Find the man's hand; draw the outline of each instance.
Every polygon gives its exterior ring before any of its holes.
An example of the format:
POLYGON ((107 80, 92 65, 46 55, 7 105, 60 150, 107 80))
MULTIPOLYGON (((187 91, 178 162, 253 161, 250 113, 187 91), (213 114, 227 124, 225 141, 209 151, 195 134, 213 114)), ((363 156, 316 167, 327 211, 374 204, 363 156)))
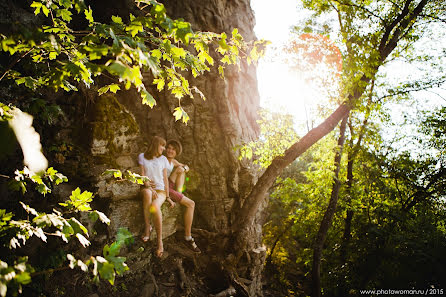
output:
POLYGON ((170 204, 170 208, 174 208, 176 204, 176 203, 169 198, 167 200, 170 204))

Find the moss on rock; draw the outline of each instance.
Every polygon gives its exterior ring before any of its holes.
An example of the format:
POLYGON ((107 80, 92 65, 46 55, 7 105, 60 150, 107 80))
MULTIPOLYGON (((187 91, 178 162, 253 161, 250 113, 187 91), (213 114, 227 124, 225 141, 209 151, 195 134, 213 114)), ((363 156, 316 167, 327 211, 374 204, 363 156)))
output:
POLYGON ((131 151, 133 143, 139 135, 139 128, 132 114, 128 112, 126 108, 111 94, 106 94, 98 97, 95 103, 94 120, 90 123, 92 127, 92 139, 91 150, 93 155, 113 154, 131 151))

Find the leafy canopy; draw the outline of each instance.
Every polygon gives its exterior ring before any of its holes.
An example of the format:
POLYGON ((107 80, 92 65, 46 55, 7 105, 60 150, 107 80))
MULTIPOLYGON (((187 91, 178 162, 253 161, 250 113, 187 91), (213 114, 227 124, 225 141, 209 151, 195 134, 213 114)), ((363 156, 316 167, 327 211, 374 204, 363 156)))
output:
POLYGON ((43 25, 7 36, 0 35, 1 50, 16 58, 16 63, 5 69, 2 78, 10 79, 33 90, 44 87, 49 87, 55 90, 77 91, 80 83, 88 88, 95 84, 95 78, 100 76, 111 77, 114 82, 99 88, 99 95, 133 87, 139 92, 143 103, 152 107, 157 103, 153 95, 148 91, 143 81, 143 73, 150 72, 153 77, 152 82, 159 92, 166 88, 177 98, 179 103, 174 113, 175 118, 187 123, 189 117, 181 106, 181 99, 185 96, 193 97, 197 93, 204 99, 204 95, 184 77, 184 71, 190 71, 195 78, 209 70, 214 63, 210 50, 213 46, 220 57, 219 73, 224 76, 224 65, 239 65, 241 56, 249 57, 249 62, 258 60, 262 52, 263 41, 253 42, 254 48, 250 47, 235 28, 229 37, 226 33, 198 32, 192 31, 190 23, 169 18, 163 5, 153 0, 139 0, 135 1, 139 10, 137 15, 130 14, 128 23, 119 16, 113 16, 108 24, 97 22, 93 17, 92 9, 81 0, 41 0, 32 2, 31 6, 34 10, 35 15, 42 19, 43 25), (19 70, 18 62, 26 57, 31 58, 36 71, 31 74, 19 70), (74 29, 79 19, 84 19, 87 24, 83 30, 74 29))

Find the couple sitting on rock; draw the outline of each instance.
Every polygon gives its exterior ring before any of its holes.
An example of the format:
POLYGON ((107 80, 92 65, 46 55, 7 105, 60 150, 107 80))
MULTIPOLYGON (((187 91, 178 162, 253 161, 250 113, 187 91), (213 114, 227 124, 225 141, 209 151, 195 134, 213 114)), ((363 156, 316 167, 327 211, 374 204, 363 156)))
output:
POLYGON ((159 258, 163 255, 162 228, 162 219, 161 206, 166 199, 170 203, 170 207, 173 208, 177 202, 186 207, 184 214, 185 239, 184 243, 193 251, 197 253, 201 252, 191 235, 191 229, 194 212, 195 202, 182 194, 182 190, 185 179, 185 174, 189 169, 187 165, 178 162, 175 158, 181 154, 182 150, 181 144, 175 140, 170 140, 167 144, 167 150, 166 147, 166 142, 162 137, 154 136, 150 145, 145 153, 141 153, 138 157, 142 175, 148 177, 150 181, 145 182, 142 192, 143 207, 145 228, 142 240, 146 243, 150 238, 150 234, 152 230, 150 223, 150 214, 153 213, 154 217, 154 224, 158 242, 156 254, 159 258), (166 149, 166 157, 162 154, 166 149))

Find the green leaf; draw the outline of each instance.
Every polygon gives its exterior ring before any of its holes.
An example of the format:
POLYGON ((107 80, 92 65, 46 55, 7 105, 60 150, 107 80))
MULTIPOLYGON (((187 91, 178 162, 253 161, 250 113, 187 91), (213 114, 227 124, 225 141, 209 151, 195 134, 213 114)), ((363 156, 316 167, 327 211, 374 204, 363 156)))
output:
POLYGON ((144 89, 142 89, 140 93, 142 99, 142 103, 146 105, 148 105, 152 108, 156 105, 156 101, 152 95, 147 91, 144 89))
POLYGON ((120 243, 116 242, 115 242, 110 245, 111 246, 105 245, 103 249, 103 254, 106 259, 107 259, 108 256, 112 256, 113 257, 118 255, 120 251, 121 246, 120 243))
POLYGON ((112 16, 112 21, 115 23, 120 24, 122 25, 123 23, 122 18, 119 16, 112 16))
POLYGON ((153 84, 156 84, 157 85, 157 89, 160 93, 164 88, 165 84, 165 80, 162 78, 157 78, 153 80, 153 84))
POLYGON ((58 54, 56 53, 58 52, 53 52, 55 51, 49 53, 49 59, 52 60, 56 59, 58 54))
POLYGON ((113 84, 102 87, 98 91, 99 95, 103 95, 103 94, 108 92, 109 91, 116 93, 120 88, 118 84, 113 84))
POLYGON ((33 3, 29 6, 35 8, 34 13, 36 15, 38 15, 40 12, 41 8, 43 5, 42 3, 36 2, 31 2, 33 3))
POLYGON ((82 244, 83 247, 86 247, 90 245, 90 243, 82 234, 78 233, 77 232, 76 236, 81 244, 82 244))
POLYGON ((94 22, 93 16, 93 12, 91 8, 86 9, 84 10, 85 16, 85 17, 89 22, 90 24, 94 22))
POLYGON ((62 18, 65 21, 70 22, 72 19, 72 13, 67 9, 59 9, 55 11, 57 16, 62 18))
POLYGON ((129 245, 133 243, 134 241, 134 237, 132 233, 126 228, 122 227, 121 226, 118 230, 116 238, 117 242, 121 244, 126 243, 124 244, 129 245))
POLYGON ((175 39, 177 40, 181 40, 183 43, 188 44, 189 42, 190 36, 192 36, 193 31, 192 31, 190 23, 181 21, 176 21, 175 23, 176 27, 175 34, 175 39))
POLYGON ((29 273, 27 272, 23 272, 19 274, 14 278, 19 284, 21 284, 25 285, 30 283, 31 281, 31 277, 29 273))
POLYGON ((101 222, 104 223, 108 225, 110 224, 110 219, 103 213, 99 211, 95 210, 94 213, 96 213, 98 216, 101 222))
POLYGON ((104 262, 106 263, 100 263, 98 269, 98 271, 100 275, 103 279, 108 280, 113 286, 115 278, 115 274, 114 265, 108 262, 104 262))
POLYGON ((42 7, 41 5, 42 11, 46 17, 48 17, 49 11, 48 7, 46 5, 42 5, 42 7))
POLYGON ((74 233, 83 233, 87 235, 88 235, 88 231, 85 226, 84 226, 75 218, 73 217, 69 219, 68 222, 70 224, 73 229, 74 233))
POLYGON ((133 21, 127 26, 126 26, 125 30, 128 32, 130 32, 131 36, 134 37, 140 32, 143 32, 143 27, 141 22, 139 21, 133 21))
POLYGON ((176 122, 177 121, 181 119, 182 119, 183 123, 187 124, 187 123, 189 120, 190 119, 188 115, 184 110, 182 107, 178 107, 174 109, 174 113, 173 114, 175 118, 176 122))
POLYGON ((225 78, 224 73, 224 68, 221 64, 220 66, 219 64, 218 71, 221 77, 222 78, 224 79, 225 78))
POLYGON ((98 220, 99 216, 94 210, 93 212, 89 212, 88 215, 90 220, 94 223, 98 220))
POLYGON ((198 55, 198 57, 202 63, 207 62, 211 65, 215 64, 214 63, 214 61, 212 57, 205 51, 201 51, 198 55))
POLYGON ((113 175, 114 175, 115 178, 122 178, 122 172, 120 170, 116 170, 113 175))
POLYGON ((151 51, 151 56, 155 57, 157 60, 161 59, 162 55, 162 53, 159 49, 155 49, 151 51))
POLYGON ((172 47, 171 50, 172 54, 174 58, 184 58, 186 56, 186 52, 183 48, 177 47, 172 47))
POLYGON ((110 87, 110 91, 113 93, 116 93, 119 89, 120 91, 120 88, 118 84, 112 84, 108 87, 110 87))

